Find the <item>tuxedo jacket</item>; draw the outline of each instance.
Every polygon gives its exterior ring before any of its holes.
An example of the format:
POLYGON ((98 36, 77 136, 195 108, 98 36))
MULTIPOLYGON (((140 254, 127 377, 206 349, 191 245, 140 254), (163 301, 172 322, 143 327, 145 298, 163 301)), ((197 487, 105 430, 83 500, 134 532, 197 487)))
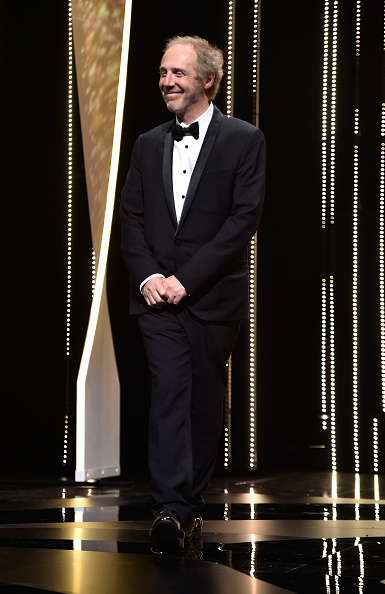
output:
POLYGON ((263 203, 265 172, 265 140, 262 132, 249 123, 233 118, 225 117, 214 105, 214 112, 192 175, 179 223, 177 222, 174 205, 172 175, 173 140, 170 129, 173 122, 167 122, 138 137, 133 150, 130 169, 123 189, 120 213, 122 224, 122 253, 130 275, 130 313, 143 314, 148 308, 139 288, 142 281, 152 274, 175 275, 188 294, 184 301, 194 315, 203 320, 222 321, 248 318, 248 246, 259 225, 263 203))

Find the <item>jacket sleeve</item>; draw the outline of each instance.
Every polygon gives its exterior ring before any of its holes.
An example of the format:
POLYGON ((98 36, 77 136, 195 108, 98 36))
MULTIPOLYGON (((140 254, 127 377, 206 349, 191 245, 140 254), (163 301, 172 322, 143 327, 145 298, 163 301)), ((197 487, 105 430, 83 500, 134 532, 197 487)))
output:
POLYGON ((122 255, 128 269, 138 289, 143 280, 152 275, 163 274, 153 256, 145 240, 144 227, 144 204, 142 186, 142 179, 140 161, 141 136, 139 136, 135 144, 132 154, 130 167, 122 193, 120 212, 122 232, 121 249, 122 255))

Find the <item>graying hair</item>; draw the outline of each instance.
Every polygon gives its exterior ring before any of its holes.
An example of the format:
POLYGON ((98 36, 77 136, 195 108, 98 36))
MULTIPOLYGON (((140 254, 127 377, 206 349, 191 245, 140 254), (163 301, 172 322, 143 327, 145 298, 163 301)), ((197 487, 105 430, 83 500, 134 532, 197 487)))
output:
POLYGON ((175 36, 167 41, 164 51, 165 52, 172 46, 177 44, 188 45, 192 46, 196 52, 197 56, 196 70, 199 78, 201 80, 205 79, 209 74, 214 73, 214 83, 206 92, 209 99, 213 100, 216 96, 219 90, 220 83, 223 76, 223 53, 219 48, 211 44, 205 39, 195 36, 175 36))

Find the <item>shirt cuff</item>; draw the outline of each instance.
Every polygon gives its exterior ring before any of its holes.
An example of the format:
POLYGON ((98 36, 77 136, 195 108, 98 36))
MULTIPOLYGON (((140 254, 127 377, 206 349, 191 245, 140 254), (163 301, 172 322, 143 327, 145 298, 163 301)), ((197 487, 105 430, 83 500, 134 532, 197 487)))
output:
POLYGON ((164 274, 156 273, 147 277, 140 285, 140 291, 142 294, 142 289, 147 282, 151 279, 156 277, 165 278, 164 274))

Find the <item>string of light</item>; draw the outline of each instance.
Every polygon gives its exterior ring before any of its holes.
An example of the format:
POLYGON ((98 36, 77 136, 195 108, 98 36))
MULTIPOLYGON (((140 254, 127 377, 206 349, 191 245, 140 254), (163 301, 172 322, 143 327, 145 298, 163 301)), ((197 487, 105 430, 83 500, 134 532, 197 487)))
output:
POLYGON ((227 48, 227 75, 226 98, 226 112, 229 117, 233 115, 233 88, 234 66, 234 39, 235 17, 235 0, 229 0, 228 7, 228 25, 227 48))
MULTIPOLYGON (((380 331, 381 353, 381 367, 382 409, 385 413, 385 103, 382 102, 381 125, 380 169, 379 225, 379 289, 380 311, 380 331)), ((385 24, 384 26, 384 47, 385 45, 385 24)))
MULTIPOLYGON (((257 465, 256 440, 256 310, 257 288, 256 266, 257 258, 257 238, 255 234, 251 241, 250 248, 249 285, 250 289, 249 330, 249 411, 250 424, 249 431, 250 436, 249 451, 249 463, 250 469, 255 469, 257 465)), ((253 37, 252 60, 252 80, 253 102, 253 124, 258 127, 259 105, 259 44, 260 12, 259 1, 255 0, 253 14, 253 37)))
POLYGON ((96 254, 94 249, 92 249, 92 274, 91 272, 92 280, 92 296, 94 295, 96 282, 96 254))
MULTIPOLYGON (((358 291, 359 273, 358 269, 359 253, 359 217, 358 213, 359 205, 359 136, 360 132, 359 107, 359 99, 358 92, 356 92, 353 131, 356 138, 353 151, 353 222, 352 235, 353 239, 352 252, 353 267, 352 276, 352 322, 353 334, 352 339, 353 343, 352 364, 353 375, 352 380, 353 389, 352 393, 353 401, 353 436, 354 462, 355 472, 359 474, 360 468, 359 435, 359 331, 358 291)), ((356 43, 355 47, 356 63, 356 88, 358 91, 359 77, 359 62, 361 47, 361 1, 356 0, 356 43)))
POLYGON ((328 66, 329 58, 329 4, 328 0, 325 0, 324 13, 324 31, 323 54, 323 65, 322 88, 322 128, 321 145, 322 161, 321 184, 321 223, 322 229, 326 228, 327 199, 328 191, 328 171, 327 167, 328 155, 328 145, 327 141, 328 135, 328 74, 329 70, 328 66))
POLYGON ((326 431, 328 427, 327 418, 328 420, 327 395, 327 287, 326 280, 324 277, 322 280, 321 305, 321 407, 322 429, 326 431))
POLYGON ((67 369, 66 386, 66 395, 63 446, 63 465, 67 465, 68 455, 69 410, 69 366, 70 346, 71 324, 71 306, 72 284, 72 213, 73 191, 73 38, 72 15, 72 2, 69 0, 68 5, 68 96, 67 119, 68 146, 67 153, 67 281, 66 316, 66 365, 67 369))
POLYGON ((379 464, 379 451, 378 428, 378 419, 374 417, 373 422, 373 462, 374 484, 374 495, 376 500, 379 500, 379 486, 378 482, 379 464))
POLYGON ((260 5, 259 7, 260 0, 254 0, 253 19, 253 37, 252 60, 252 81, 253 103, 254 110, 253 117, 253 122, 255 126, 258 126, 259 107, 259 67, 260 63, 259 58, 259 40, 260 18, 260 5))
MULTIPOLYGON (((380 331, 381 353, 381 377, 382 409, 385 413, 385 96, 382 97, 380 136, 381 134, 380 153, 380 184, 379 207, 379 288, 380 310, 380 331)), ((383 27, 382 59, 383 61, 383 76, 385 76, 385 4, 384 4, 383 27)))
MULTIPOLYGON (((226 92, 226 113, 228 117, 233 116, 233 103, 234 81, 234 46, 235 24, 235 0, 229 0, 228 7, 227 53, 227 69, 226 92)), ((231 423, 232 391, 232 358, 230 357, 227 364, 228 382, 224 410, 224 468, 228 469, 231 464, 232 455, 231 450, 231 423)))
POLYGON ((330 304, 329 319, 330 359, 329 365, 330 373, 330 421, 331 443, 331 462, 333 472, 337 472, 337 456, 336 433, 336 392, 335 369, 335 321, 334 298, 334 277, 330 275, 329 284, 329 300, 330 304))
POLYGON ((338 0, 335 0, 333 8, 332 44, 331 90, 330 123, 330 224, 333 225, 335 221, 335 178, 336 156, 336 104, 337 82, 337 52, 338 30, 338 0))
MULTIPOLYGON (((334 0, 332 14, 329 0, 325 0, 324 5, 322 92, 321 125, 321 228, 324 233, 329 233, 326 237, 331 238, 335 222, 335 186, 336 152, 337 63, 338 33, 338 0, 334 0)), ((336 428, 336 385, 335 362, 335 304, 334 300, 335 280, 330 260, 328 269, 324 270, 321 289, 321 408, 322 430, 328 430, 328 406, 330 410, 330 441, 332 470, 336 485, 337 459, 336 428)))
MULTIPOLYGON (((323 51, 322 93, 321 142, 321 229, 326 230, 328 186, 328 98, 329 46, 329 1, 325 0, 324 7, 324 28, 323 51)), ((327 283, 326 278, 322 278, 321 301, 321 407, 322 429, 326 431, 328 427, 327 418, 328 420, 327 395, 328 391, 327 380, 327 328, 328 324, 327 305, 327 283)))

